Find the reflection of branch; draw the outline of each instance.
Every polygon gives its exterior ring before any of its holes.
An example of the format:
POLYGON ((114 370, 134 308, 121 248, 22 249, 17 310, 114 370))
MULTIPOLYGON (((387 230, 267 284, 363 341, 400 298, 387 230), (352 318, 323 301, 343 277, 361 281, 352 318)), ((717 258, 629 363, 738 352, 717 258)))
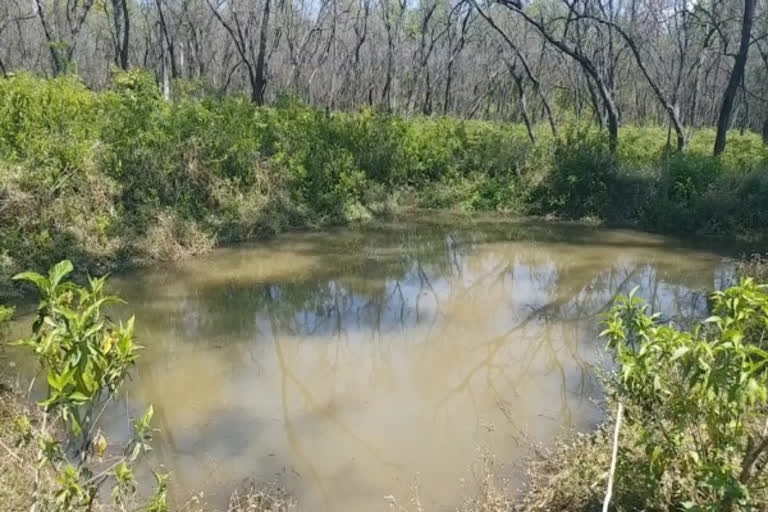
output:
MULTIPOLYGON (((329 494, 327 490, 324 486, 321 477, 309 458, 302 450, 300 440, 293 427, 287 408, 287 373, 281 346, 276 336, 276 331, 273 331, 275 351, 281 370, 281 403, 286 436, 291 446, 298 457, 303 460, 309 472, 320 490, 327 509, 329 502, 329 494)), ((270 316, 272 321, 272 314, 270 316)))
POLYGON ((417 260, 417 273, 419 276, 420 282, 426 283, 427 288, 431 291, 433 296, 436 303, 436 308, 439 312, 440 306, 440 301, 439 297, 431 283, 429 278, 423 268, 421 262, 417 260))
POLYGON ((436 411, 453 395, 467 388, 475 374, 484 367, 490 364, 496 354, 504 345, 504 343, 510 335, 523 328, 532 320, 533 320, 538 312, 547 308, 552 307, 552 304, 547 304, 532 313, 517 325, 504 333, 493 338, 481 346, 490 347, 488 354, 476 365, 470 370, 460 383, 449 390, 445 397, 438 402, 436 406, 436 411))
MULTIPOLYGON (((582 283, 581 287, 572 287, 571 294, 557 294, 561 297, 531 310, 529 314, 516 325, 505 332, 475 347, 475 349, 485 347, 489 349, 487 355, 472 368, 467 373, 459 383, 448 391, 435 407, 435 414, 453 396, 467 389, 475 375, 484 368, 492 369, 494 359, 511 335, 524 329, 532 322, 542 318, 550 325, 553 318, 549 318, 549 313, 564 309, 574 297, 578 297, 585 287, 582 283)), ((550 334, 542 340, 529 344, 528 348, 530 352, 522 358, 526 361, 520 366, 526 370, 519 374, 515 380, 519 383, 526 375, 537 354, 546 343, 549 348, 552 364, 557 368, 561 377, 560 391, 564 410, 570 417, 570 411, 567 404, 567 376, 564 368, 557 355, 557 351, 552 345, 552 338, 550 334)), ((636 273, 637 269, 635 266, 614 289, 614 293, 605 303, 598 306, 598 312, 604 310, 612 304, 618 295, 636 273)), ((578 311, 576 316, 566 320, 592 319, 596 312, 578 311)), ((575 361, 582 361, 573 350, 569 350, 575 361)), ((565 315, 560 314, 558 318, 562 321, 566 321, 565 315)), ((582 368, 587 366, 580 362, 582 368)), ((586 283, 594 282, 594 278, 586 283)))
POLYGON ((503 400, 497 398, 497 406, 499 410, 505 417, 508 421, 510 426, 514 431, 513 438, 517 446, 524 444, 531 448, 536 456, 541 459, 545 459, 546 455, 540 451, 536 444, 531 441, 530 438, 526 432, 518 426, 513 418, 508 406, 503 400))
MULTIPOLYGON (((294 383, 309 404, 317 409, 317 402, 312 394, 307 388, 293 373, 285 362, 278 337, 279 335, 279 327, 274 319, 271 308, 268 308, 273 328, 273 339, 278 357, 282 374, 282 378, 286 378, 294 383)), ((396 469, 402 469, 401 465, 387 461, 377 452, 377 450, 366 441, 358 436, 355 432, 342 422, 331 414, 327 414, 325 418, 341 431, 359 444, 367 451, 381 464, 396 469)), ((271 304, 271 297, 267 297, 270 304, 271 304)))

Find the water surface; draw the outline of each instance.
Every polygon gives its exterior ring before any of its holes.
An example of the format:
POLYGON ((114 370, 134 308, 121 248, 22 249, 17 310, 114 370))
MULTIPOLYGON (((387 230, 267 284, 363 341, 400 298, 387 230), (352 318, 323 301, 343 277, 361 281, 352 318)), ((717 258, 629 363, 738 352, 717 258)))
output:
POLYGON ((269 242, 221 249, 177 265, 136 272, 112 281, 137 317, 137 336, 146 348, 128 391, 130 404, 154 403, 157 423, 156 456, 173 473, 177 497, 203 489, 214 503, 225 501, 230 490, 246 476, 268 481, 278 475, 308 509, 340 511, 383 510, 387 494, 407 501, 417 477, 422 501, 435 510, 453 508, 471 489, 479 448, 490 450, 513 469, 525 452, 519 441, 522 434, 546 443, 565 428, 588 429, 601 419, 594 370, 605 358, 597 333, 600 316, 616 297, 636 287, 666 319, 683 322, 706 313, 706 291, 722 285, 730 266, 718 251, 652 235, 567 224, 425 216, 374 224, 359 228, 286 235, 269 242))

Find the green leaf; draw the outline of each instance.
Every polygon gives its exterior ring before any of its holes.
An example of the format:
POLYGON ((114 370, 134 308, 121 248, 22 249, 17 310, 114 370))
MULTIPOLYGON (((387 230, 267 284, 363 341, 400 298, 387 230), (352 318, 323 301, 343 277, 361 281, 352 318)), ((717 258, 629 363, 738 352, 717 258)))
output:
POLYGON ((17 274, 12 277, 13 280, 23 281, 27 281, 32 283, 36 285, 39 290, 46 290, 49 286, 49 280, 40 274, 35 272, 28 271, 17 274))
POLYGON ((154 410, 153 405, 150 404, 149 406, 140 420, 140 424, 144 429, 148 428, 151 422, 152 418, 154 414, 154 410))
POLYGON ((689 346, 681 346, 676 349, 673 353, 670 359, 670 361, 675 361, 680 358, 684 356, 686 354, 691 350, 689 346))
POLYGON ((89 396, 79 391, 75 391, 69 395, 69 399, 78 402, 83 403, 89 400, 90 398, 89 396))
POLYGON ((73 266, 70 260, 62 260, 51 268, 49 272, 49 277, 50 287, 54 289, 58 286, 62 279, 73 271, 73 266))

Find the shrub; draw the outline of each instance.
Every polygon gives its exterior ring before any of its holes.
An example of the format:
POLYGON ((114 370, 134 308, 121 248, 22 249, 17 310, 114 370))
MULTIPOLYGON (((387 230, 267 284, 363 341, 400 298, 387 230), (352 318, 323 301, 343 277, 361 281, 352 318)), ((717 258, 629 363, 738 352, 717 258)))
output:
POLYGON ((622 403, 624 414, 608 420, 593 433, 580 435, 559 444, 553 451, 533 461, 529 486, 520 508, 532 511, 557 510, 587 511, 600 509, 605 496, 613 445, 613 432, 618 420, 620 430, 611 510, 688 510, 699 511, 762 510, 768 502, 765 462, 768 458, 768 434, 766 429, 768 398, 768 352, 765 345, 768 332, 768 288, 744 277, 738 285, 712 295, 712 316, 696 324, 689 332, 659 322, 659 314, 648 314, 645 302, 636 296, 620 297, 607 315, 604 335, 616 361, 616 369, 605 377, 607 405, 622 403))
POLYGON ((47 80, 20 73, 0 82, 0 278, 27 268, 41 270, 66 257, 76 262, 78 267, 101 272, 133 263, 186 256, 211 245, 271 234, 286 228, 357 219, 390 209, 381 205, 422 206, 467 210, 498 210, 573 218, 589 217, 664 231, 759 234, 768 221, 768 181, 765 177, 766 150, 755 134, 735 135, 719 160, 710 156, 713 131, 697 130, 686 153, 679 154, 667 148, 667 131, 657 127, 623 127, 617 154, 611 154, 605 136, 592 127, 563 126, 564 138, 554 140, 545 127, 536 127, 538 144, 532 145, 522 125, 444 118, 399 118, 367 110, 355 113, 327 113, 286 98, 274 108, 257 107, 243 97, 220 97, 195 84, 183 84, 171 103, 163 99, 152 75, 139 70, 114 74, 109 90, 94 93, 73 76, 47 80))
POLYGON ((687 332, 657 322, 658 315, 647 315, 644 301, 631 295, 618 301, 608 316, 606 335, 620 367, 610 389, 626 407, 626 423, 637 432, 629 441, 630 446, 620 451, 617 479, 632 484, 640 493, 641 501, 632 503, 624 496, 616 496, 619 508, 629 509, 656 504, 660 508, 707 510, 729 510, 735 507, 749 508, 765 499, 764 490, 767 480, 763 471, 763 462, 768 451, 765 408, 768 402, 768 355, 766 344, 768 329, 768 293, 765 287, 748 278, 728 290, 714 293, 712 297, 714 315, 687 332))
POLYGON ((0 306, 0 327, 7 322, 12 318, 14 312, 13 308, 1 305, 0 306))
POLYGON ((695 199, 703 194, 709 186, 715 182, 721 173, 721 165, 719 161, 703 154, 675 152, 663 157, 661 162, 663 171, 662 176, 662 182, 668 197, 684 206, 689 206, 695 199))
MULTIPOLYGON (((137 485, 131 467, 138 457, 150 449, 152 408, 133 423, 133 438, 119 450, 112 449, 100 428, 99 420, 109 404, 115 397, 136 359, 139 348, 134 342, 132 317, 126 324, 114 324, 104 317, 103 308, 120 300, 105 293, 106 278, 90 279, 88 287, 81 287, 65 279, 72 270, 72 264, 65 259, 51 268, 47 277, 30 271, 17 275, 16 279, 32 282, 39 291, 41 299, 31 337, 15 343, 30 350, 39 364, 47 382, 46 396, 39 403, 39 422, 32 423, 29 414, 22 414, 15 419, 20 446, 37 446, 37 460, 28 467, 21 467, 18 471, 33 473, 35 483, 30 497, 32 509, 68 512, 93 510, 102 495, 99 490, 107 484, 112 485, 111 496, 115 504, 124 510, 133 500, 137 485), (45 475, 53 479, 47 486, 39 485, 45 475)), ((166 476, 156 474, 158 486, 145 510, 167 510, 165 499, 166 476)), ((13 454, 17 460, 23 461, 20 455, 13 454)))
POLYGON ((764 255, 758 253, 742 259, 737 263, 736 270, 737 277, 742 278, 751 278, 759 282, 768 282, 768 255, 764 255))
POLYGON ((589 216, 601 217, 606 212, 610 197, 609 193, 615 180, 617 163, 615 155, 610 152, 604 136, 593 134, 583 130, 569 132, 564 139, 555 142, 553 169, 540 185, 536 193, 539 203, 538 213, 550 212, 569 218, 579 218, 589 216))

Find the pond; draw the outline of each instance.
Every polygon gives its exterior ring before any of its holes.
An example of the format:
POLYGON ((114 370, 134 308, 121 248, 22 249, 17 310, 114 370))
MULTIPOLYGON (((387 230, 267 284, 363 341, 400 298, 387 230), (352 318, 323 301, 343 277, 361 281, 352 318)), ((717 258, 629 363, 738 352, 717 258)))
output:
POLYGON ((546 444, 566 429, 588 430, 602 419, 595 370, 607 359, 598 335, 600 318, 616 297, 635 288, 668 320, 684 322, 707 313, 706 291, 723 286, 733 271, 718 242, 693 244, 659 236, 579 225, 434 214, 373 223, 360 227, 283 235, 269 242, 225 248, 178 264, 146 269, 114 278, 112 282, 136 316, 138 339, 145 349, 127 392, 129 410, 154 403, 156 427, 155 456, 172 474, 176 500, 202 489, 212 504, 225 504, 230 491, 246 477, 267 481, 279 478, 298 498, 305 510, 353 511, 385 509, 388 494, 407 504, 418 481, 420 499, 429 510, 453 509, 472 490, 480 453, 487 450, 505 464, 514 485, 518 467, 527 452, 525 438, 546 444))

